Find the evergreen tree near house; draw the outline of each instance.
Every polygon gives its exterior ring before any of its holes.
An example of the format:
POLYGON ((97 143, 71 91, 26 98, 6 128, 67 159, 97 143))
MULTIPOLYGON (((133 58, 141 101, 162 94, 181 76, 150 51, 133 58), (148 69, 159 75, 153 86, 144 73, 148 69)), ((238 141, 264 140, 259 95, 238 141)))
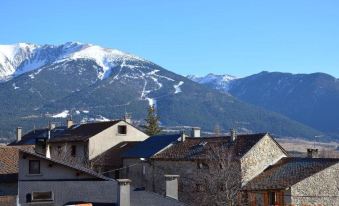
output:
POLYGON ((147 117, 145 120, 146 122, 146 133, 151 136, 159 134, 161 131, 159 124, 159 118, 156 113, 155 107, 156 106, 152 105, 150 107, 149 105, 147 117))

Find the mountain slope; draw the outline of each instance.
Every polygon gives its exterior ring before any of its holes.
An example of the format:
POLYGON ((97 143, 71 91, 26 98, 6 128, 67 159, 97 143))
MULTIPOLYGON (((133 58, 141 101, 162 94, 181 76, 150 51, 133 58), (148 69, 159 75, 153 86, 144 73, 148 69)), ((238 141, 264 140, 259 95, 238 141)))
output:
POLYGON ((189 75, 186 77, 190 79, 193 81, 197 82, 197 83, 206 85, 212 88, 214 88, 218 90, 227 92, 229 89, 231 82, 232 82, 237 79, 237 78, 231 75, 218 75, 211 73, 210 73, 205 76, 201 77, 198 77, 194 75, 189 75))
POLYGON ((269 131, 278 135, 304 137, 311 137, 320 132, 289 119, 281 115, 261 109, 239 101, 227 94, 219 92, 194 82, 186 78, 171 72, 147 60, 113 49, 107 49, 94 45, 75 43, 67 43, 59 46, 49 45, 31 45, 32 49, 23 49, 11 57, 12 52, 0 52, 6 56, 8 64, 2 64, 2 83, 0 83, 0 103, 1 107, 0 128, 0 135, 7 138, 14 138, 13 131, 16 126, 23 125, 25 130, 46 125, 48 121, 63 122, 66 116, 71 114, 75 121, 104 120, 108 118, 119 118, 126 112, 132 112, 134 119, 143 120, 148 105, 156 104, 163 125, 188 125, 199 126, 203 129, 212 131, 217 124, 226 131, 231 127, 236 127, 243 131, 269 131))
POLYGON ((339 103, 339 80, 327 74, 322 73, 306 74, 296 74, 273 72, 263 72, 261 73, 240 79, 233 82, 229 92, 236 97, 242 100, 282 114, 322 131, 337 134, 339 133, 339 128, 338 124, 339 120, 339 111, 338 107, 339 103))

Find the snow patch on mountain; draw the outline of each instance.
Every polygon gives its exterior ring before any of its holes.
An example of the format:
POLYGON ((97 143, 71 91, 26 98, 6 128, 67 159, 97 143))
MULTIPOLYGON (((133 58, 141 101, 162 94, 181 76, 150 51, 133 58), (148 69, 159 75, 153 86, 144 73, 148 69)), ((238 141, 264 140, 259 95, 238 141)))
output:
POLYGON ((193 75, 188 75, 187 78, 191 79, 191 80, 201 84, 204 84, 212 86, 216 89, 226 91, 226 93, 229 89, 232 82, 237 79, 237 77, 230 75, 219 75, 211 73, 210 73, 205 76, 200 77, 193 75))
POLYGON ((183 80, 182 82, 181 80, 178 84, 176 84, 173 86, 175 90, 174 94, 176 94, 182 92, 182 91, 180 87, 180 86, 184 84, 183 80))
POLYGON ((67 117, 69 114, 69 110, 65 110, 60 113, 53 115, 52 114, 52 118, 67 118, 67 117))

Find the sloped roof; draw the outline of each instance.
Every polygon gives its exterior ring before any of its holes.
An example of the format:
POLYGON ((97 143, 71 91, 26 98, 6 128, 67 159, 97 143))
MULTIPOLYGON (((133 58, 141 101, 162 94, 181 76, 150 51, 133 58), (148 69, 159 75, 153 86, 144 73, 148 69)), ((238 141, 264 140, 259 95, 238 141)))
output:
POLYGON ((168 135, 158 135, 152 136, 142 142, 137 144, 130 149, 122 155, 125 158, 148 158, 152 156, 160 151, 165 148, 172 143, 176 141, 180 138, 181 134, 172 134, 168 135))
POLYGON ((47 158, 47 157, 36 153, 30 150, 23 148, 18 149, 22 152, 35 157, 49 161, 55 163, 71 168, 76 170, 87 174, 103 180, 113 180, 109 178, 97 173, 94 171, 90 169, 84 167, 79 164, 69 163, 65 161, 57 160, 59 159, 47 158))
POLYGON ((84 141, 97 134, 121 121, 122 120, 118 120, 114 121, 98 122, 82 124, 78 125, 74 125, 60 134, 55 136, 49 140, 49 142, 53 142, 74 141, 84 141))
MULTIPOLYGON (((69 128, 63 126, 54 128, 50 132, 50 138, 49 142, 53 142, 76 141, 86 141, 91 137, 114 125, 123 120, 117 120, 113 121, 97 122, 81 124, 76 124, 69 128)), ((10 146, 17 145, 31 145, 35 144, 35 140, 38 138, 48 138, 48 128, 43 128, 41 129, 36 129, 29 132, 23 136, 19 142, 14 141, 8 145, 10 146)))
POLYGON ((248 183, 244 186, 243 190, 257 190, 280 189, 285 189, 329 167, 335 164, 339 164, 339 159, 319 158, 299 158, 287 157, 283 158, 275 164, 271 166, 248 183))
POLYGON ((12 182, 17 181, 18 177, 18 161, 19 157, 18 153, 18 149, 13 147, 5 146, 0 146, 0 181, 3 182, 12 182))
POLYGON ((247 153, 252 147, 264 137, 268 133, 260 133, 256 134, 251 134, 237 135, 235 142, 232 142, 230 136, 210 137, 192 138, 188 138, 183 142, 176 142, 174 145, 151 158, 157 159, 180 160, 184 160, 201 159, 205 158, 206 153, 208 149, 213 145, 220 145, 226 148, 232 148, 235 154, 233 155, 240 157, 247 153))
POLYGON ((118 144, 96 157, 92 160, 90 161, 94 163, 94 165, 109 166, 118 167, 122 166, 122 155, 131 148, 141 142, 129 142, 125 141, 118 144))

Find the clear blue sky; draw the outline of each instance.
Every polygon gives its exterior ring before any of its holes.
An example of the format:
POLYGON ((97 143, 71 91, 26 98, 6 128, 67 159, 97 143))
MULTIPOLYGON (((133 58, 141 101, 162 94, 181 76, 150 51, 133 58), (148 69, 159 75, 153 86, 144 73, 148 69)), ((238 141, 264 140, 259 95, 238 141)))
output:
POLYGON ((179 74, 193 74, 202 75, 210 72, 219 73, 226 73, 238 76, 244 76, 265 70, 299 73, 324 72, 339 77, 339 1, 315 0, 291 0, 243 1, 239 0, 235 1, 161 0, 150 1, 146 0, 60 0, 56 1, 38 0, 27 1, 11 0, 2 0, 0 4, 0 15, 1 21, 0 44, 22 42, 58 44, 70 41, 98 44, 106 47, 115 48, 141 56, 179 74))

